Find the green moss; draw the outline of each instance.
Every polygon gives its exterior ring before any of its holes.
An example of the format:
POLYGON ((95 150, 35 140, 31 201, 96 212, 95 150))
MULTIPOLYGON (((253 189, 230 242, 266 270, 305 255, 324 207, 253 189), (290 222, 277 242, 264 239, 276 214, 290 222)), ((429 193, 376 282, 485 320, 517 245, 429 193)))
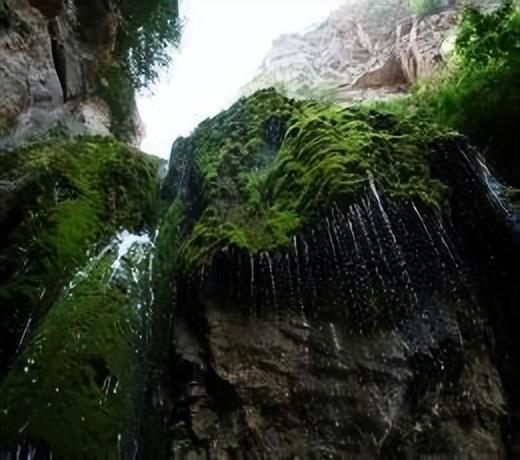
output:
MULTIPOLYGON (((170 173, 166 183, 171 197, 183 195, 182 185, 190 181, 185 176, 198 178, 190 182, 199 184, 201 209, 198 215, 191 217, 192 225, 185 229, 177 255, 178 267, 193 267, 206 261, 216 249, 232 245, 252 251, 270 249, 287 244, 295 233, 310 224, 335 203, 345 206, 357 201, 368 189, 371 176, 387 194, 395 197, 418 200, 432 206, 441 207, 444 199, 444 186, 429 176, 428 155, 430 145, 449 134, 412 116, 396 116, 365 108, 345 109, 334 105, 290 100, 271 90, 262 90, 248 98, 242 99, 222 114, 201 124, 190 138, 177 143, 173 150, 170 173)), ((179 218, 177 214, 166 218, 166 225, 174 225, 168 220, 179 218)), ((186 214, 193 214, 194 208, 187 203, 186 214)))
POLYGON ((4 326, 2 330, 5 356, 0 369, 0 375, 18 341, 29 316, 35 320, 43 315, 55 300, 75 269, 86 261, 88 250, 104 241, 119 228, 139 229, 152 224, 155 218, 158 184, 156 173, 159 164, 158 160, 147 156, 110 138, 85 137, 72 141, 55 139, 28 146, 0 156, 1 180, 16 187, 18 183, 27 183, 32 192, 14 196, 15 205, 5 218, 11 228, 0 247, 0 305, 0 320, 4 326))
POLYGON ((398 118, 376 112, 355 109, 347 110, 312 105, 308 107, 304 116, 291 126, 266 182, 272 202, 277 202, 283 209, 293 209, 301 215, 308 217, 326 208, 334 201, 350 203, 366 190, 369 175, 373 176, 381 187, 391 195, 417 199, 438 206, 442 200, 443 189, 441 184, 430 178, 427 159, 428 143, 433 142, 437 134, 428 126, 415 119, 398 118))
POLYGON ((181 200, 177 199, 169 208, 163 218, 157 240, 157 255, 154 267, 155 273, 155 280, 158 304, 165 305, 171 301, 171 297, 173 290, 173 274, 177 265, 178 247, 180 244, 184 226, 184 220, 185 206, 181 200))
POLYGON ((111 459, 122 458, 126 443, 131 440, 137 425, 138 380, 141 321, 139 309, 143 299, 139 292, 138 281, 133 280, 132 272, 146 270, 146 259, 129 255, 123 261, 124 269, 114 273, 114 262, 117 256, 117 246, 113 245, 110 250, 101 252, 101 258, 95 258, 74 279, 74 287, 64 293, 33 334, 29 344, 17 360, 16 365, 0 386, 0 426, 1 440, 4 447, 11 445, 13 449, 25 438, 30 444, 47 446, 56 458, 67 459, 111 459))

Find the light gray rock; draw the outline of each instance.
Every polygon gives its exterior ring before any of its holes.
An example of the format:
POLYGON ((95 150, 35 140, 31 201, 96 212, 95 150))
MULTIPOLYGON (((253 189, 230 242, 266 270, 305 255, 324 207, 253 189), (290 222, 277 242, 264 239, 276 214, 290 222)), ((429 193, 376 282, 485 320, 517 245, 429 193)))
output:
MULTIPOLYGON (((109 107, 98 97, 102 68, 110 63, 119 19, 111 2, 78 0, 1 0, 0 8, 0 145, 16 145, 29 138, 36 137, 56 127, 70 135, 83 134, 110 135, 111 117, 109 107), (2 16, 7 19, 2 23, 2 16)), ((140 127, 136 131, 133 141, 138 143, 143 134, 140 127)), ((133 115, 138 121, 137 107, 133 115)))
MULTIPOLYGON (((408 85, 432 73, 449 59, 450 53, 446 51, 446 40, 453 36, 461 16, 462 2, 445 2, 444 6, 427 16, 418 16, 409 9, 407 0, 390 0, 383 2, 374 2, 367 0, 349 0, 331 15, 326 21, 304 34, 282 35, 275 41, 253 81, 243 88, 243 93, 247 95, 259 89, 274 86, 290 97, 332 100, 347 104, 367 99, 380 98, 402 93, 408 85)), ((475 3, 489 6, 497 2, 480 0, 475 3)))

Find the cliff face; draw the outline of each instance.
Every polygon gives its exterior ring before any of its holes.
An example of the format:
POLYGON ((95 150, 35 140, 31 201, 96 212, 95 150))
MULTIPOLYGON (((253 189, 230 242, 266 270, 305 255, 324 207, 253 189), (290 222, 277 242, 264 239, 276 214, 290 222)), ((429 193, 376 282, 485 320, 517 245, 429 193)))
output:
MULTIPOLYGON (((348 103, 402 92, 419 78, 430 75, 445 63, 452 49, 456 27, 460 18, 462 5, 469 2, 441 2, 442 6, 425 15, 416 15, 410 10, 408 1, 394 0, 379 2, 352 0, 337 10, 323 23, 304 34, 283 35, 275 41, 253 81, 243 89, 247 95, 258 89, 273 86, 291 97, 304 98, 316 98, 348 103)), ((490 8, 496 2, 481 1, 476 3, 490 8)))
POLYGON ((507 252, 516 253, 513 212, 499 185, 464 139, 412 118, 406 120, 376 112, 289 100, 268 89, 236 103, 227 111, 201 125, 190 138, 176 141, 163 193, 172 204, 159 231, 157 264, 158 308, 163 326, 157 336, 172 337, 174 362, 156 382, 149 410, 160 434, 153 444, 155 458, 168 455, 169 439, 174 439, 178 458, 227 458, 247 452, 249 458, 392 458, 415 457, 504 459, 509 429, 500 424, 514 394, 515 333, 505 325, 518 320, 513 307, 520 297, 518 288, 509 286, 515 271, 507 252), (498 308, 508 319, 495 317, 498 308))
POLYGON ((334 105, 291 100, 269 89, 242 100, 175 144, 159 202, 158 161, 109 138, 83 137, 68 141, 52 139, 0 155, 0 420, 0 459, 88 459, 355 458, 366 459, 416 457, 500 459, 513 452, 520 363, 518 352, 519 252, 518 218, 502 185, 498 183, 465 138, 420 120, 382 113, 362 107, 346 109, 334 105), (157 210, 166 207, 165 212, 158 224, 157 210))
MULTIPOLYGON (((520 457, 520 309, 520 216, 517 191, 498 181, 468 139, 457 133, 453 124, 437 122, 433 109, 469 116, 476 131, 503 133, 501 144, 514 135, 518 74, 520 17, 510 4, 486 18, 472 9, 461 30, 467 65, 421 102, 412 97, 375 109, 363 104, 346 108, 329 102, 291 99, 272 89, 258 91, 202 124, 189 137, 176 140, 164 180, 157 180, 161 162, 110 137, 58 135, 89 129, 77 116, 80 106, 108 85, 101 70, 111 58, 114 16, 109 3, 48 1, 0 2, 0 20, 6 63, 0 73, 8 89, 1 114, 14 143, 60 122, 63 126, 41 139, 0 151, 0 460, 241 459, 500 459, 520 457)), ((404 67, 381 61, 385 72, 366 71, 356 85, 384 86, 384 76, 404 67)), ((490 156, 518 176, 517 162, 504 162, 516 149, 495 157, 496 145, 490 156)), ((156 36, 157 28, 140 29, 142 33, 127 51, 156 36)), ((161 16, 169 1, 158 6, 163 26, 173 25, 170 15, 161 16)), ((137 69, 150 76, 149 60, 137 60, 137 69)), ((135 2, 132 11, 149 12, 148 3, 135 2)), ((356 25, 356 40, 372 43, 356 25)))
MULTIPOLYGON (((2 90, 0 101, 0 142, 4 144, 16 144, 25 139, 39 136, 53 127, 70 134, 109 134, 111 130, 112 115, 105 101, 99 96, 101 87, 108 84, 102 77, 104 69, 110 64, 119 18, 112 2, 100 0, 89 1, 83 0, 1 0, 3 14, 0 24, 0 86, 2 90)), ((139 129, 130 136, 134 142, 139 141, 139 129)))

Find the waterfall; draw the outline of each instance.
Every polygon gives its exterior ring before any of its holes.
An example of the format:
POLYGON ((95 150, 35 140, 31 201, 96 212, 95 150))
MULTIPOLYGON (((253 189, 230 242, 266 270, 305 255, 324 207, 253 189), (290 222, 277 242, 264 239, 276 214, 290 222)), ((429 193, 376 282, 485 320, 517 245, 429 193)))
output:
MULTIPOLYGON (((451 147, 440 143, 419 166, 432 176, 396 186, 376 166, 364 163, 356 174, 347 177, 348 190, 329 190, 326 180, 312 211, 302 211, 311 192, 300 197, 297 183, 289 183, 296 195, 279 200, 258 188, 257 175, 238 185, 232 181, 213 191, 204 181, 189 138, 181 141, 163 197, 174 202, 156 232, 133 233, 123 228, 87 253, 88 261, 69 279, 46 317, 25 316, 16 335, 17 360, 0 387, 0 431, 4 437, 0 460, 71 458, 79 452, 87 458, 220 458, 245 449, 255 458, 290 458, 297 456, 349 458, 355 452, 367 453, 368 458, 384 458, 403 453, 431 454, 448 429, 452 445, 460 442, 467 451, 485 433, 490 444, 496 440, 506 401, 493 355, 492 302, 484 301, 480 283, 492 272, 497 241, 506 242, 515 214, 507 199, 507 191, 478 156, 457 137, 451 147), (238 186, 251 188, 259 208, 250 212, 238 186)), ((262 126, 261 133, 275 140, 271 150, 262 149, 260 160, 270 163, 283 141, 283 126, 274 120, 262 126)), ((238 162, 251 153, 233 148, 226 152, 238 162)), ((256 175, 259 159, 251 156, 246 159, 256 175)))
MULTIPOLYGON (((482 344, 488 337, 489 327, 475 290, 464 253, 463 236, 448 214, 414 199, 389 196, 371 173, 367 172, 366 191, 351 204, 337 200, 308 226, 293 236, 287 245, 257 252, 230 246, 216 250, 204 268, 204 277, 194 277, 180 286, 179 306, 205 314, 208 322, 204 327, 209 331, 206 345, 213 355, 212 372, 256 401, 261 400, 273 384, 272 399, 283 387, 288 401, 279 403, 298 423, 316 452, 328 452, 324 439, 334 439, 336 452, 349 453, 348 446, 362 444, 368 450, 384 455, 393 439, 408 429, 406 422, 425 432, 432 429, 421 417, 421 411, 437 410, 450 404, 446 387, 461 400, 454 409, 465 411, 484 402, 468 400, 458 365, 464 364, 464 371, 477 380, 488 379, 491 385, 483 398, 490 398, 493 410, 499 413, 503 404, 498 376, 488 360, 482 344), (421 403, 413 422, 403 421, 402 412, 412 397, 421 403), (372 438, 357 437, 359 423, 370 423, 372 438), (277 372, 287 373, 295 381, 285 386, 277 380, 277 372), (242 317, 245 324, 253 324, 246 334, 235 334, 242 317), (273 369, 264 375, 265 353, 273 369), (236 353, 246 358, 237 361, 236 353)), ((473 196, 483 196, 499 220, 508 218, 508 204, 502 194, 503 188, 481 161, 470 167, 460 165, 470 158, 461 155, 458 163, 472 179, 467 192, 473 196)), ((211 387, 199 382, 205 389, 205 401, 213 401, 211 387)), ((271 449, 282 449, 280 439, 272 438, 271 449)), ((223 427, 218 436, 230 435, 223 427)))
POLYGON ((95 459, 108 454, 111 458, 135 458, 138 452, 139 416, 148 369, 145 360, 149 332, 153 298, 150 269, 155 246, 149 233, 136 234, 123 229, 115 235, 108 244, 93 254, 65 288, 62 295, 45 318, 30 331, 30 319, 19 346, 23 348, 18 358, 18 362, 2 383, 2 404, 8 404, 12 395, 18 403, 13 407, 0 407, 10 418, 0 420, 2 434, 15 433, 19 444, 10 451, 0 451, 1 460, 32 460, 38 458, 52 458, 53 453, 45 445, 52 433, 45 426, 49 421, 49 411, 52 406, 58 420, 56 429, 64 444, 54 441, 55 454, 61 458, 67 455, 66 446, 69 441, 66 434, 67 425, 82 424, 95 423, 77 440, 77 447, 95 459), (103 425, 105 419, 115 431, 111 434, 97 432, 103 425), (94 375, 94 380, 80 384, 86 371, 94 375), (125 361, 121 363, 112 360, 114 356, 125 356, 125 361), (26 435, 28 440, 38 439, 38 443, 24 442, 26 435), (11 425, 19 418, 21 426, 11 425), (94 438, 88 438, 91 431, 94 438), (125 407, 124 413, 119 407, 125 407))

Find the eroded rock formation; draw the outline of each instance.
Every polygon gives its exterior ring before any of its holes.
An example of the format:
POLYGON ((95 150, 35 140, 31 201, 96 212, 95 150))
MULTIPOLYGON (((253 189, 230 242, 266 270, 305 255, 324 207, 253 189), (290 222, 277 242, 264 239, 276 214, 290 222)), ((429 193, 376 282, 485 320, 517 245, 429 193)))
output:
POLYGON ((505 248, 516 253, 513 212, 500 187, 465 140, 414 120, 404 120, 361 109, 346 110, 285 99, 270 90, 243 100, 215 118, 204 122, 190 138, 175 142, 163 193, 173 203, 161 227, 158 243, 158 298, 165 302, 162 336, 172 336, 174 362, 157 381, 149 409, 163 430, 154 444, 154 455, 189 458, 399 458, 425 456, 500 459, 506 455, 512 431, 505 415, 516 406, 512 363, 517 361, 515 335, 505 324, 519 320, 513 308, 519 297, 518 287, 505 286, 517 270, 504 266, 505 248), (492 285, 510 298, 500 308, 487 291, 492 285), (493 317, 498 307, 506 317, 493 317), (174 439, 175 456, 167 439, 174 439))
MULTIPOLYGON (((425 110, 397 111, 291 99, 271 89, 256 92, 198 127, 190 137, 176 140, 161 190, 157 173, 161 162, 109 137, 49 137, 0 151, 0 460, 139 459, 399 459, 403 458, 495 460, 520 456, 520 336, 517 331, 520 320, 520 240, 518 192, 498 182, 470 141, 447 126, 438 126, 425 110)), ((0 112, 11 136, 21 138, 48 128, 44 108, 53 122, 69 109, 74 119, 78 104, 96 83, 96 65, 85 72, 81 62, 103 63, 113 23, 96 20, 112 16, 110 2, 0 1, 1 44, 10 43, 9 66, 1 75, 10 86, 20 82, 20 93, 8 93, 0 112), (43 72, 52 82, 29 73, 22 62, 43 72), (43 107, 29 97, 34 93, 42 95, 43 107), (71 62, 69 45, 79 54, 71 62)), ((395 52, 351 81, 350 91, 380 91, 392 83, 408 83, 411 77, 400 54, 395 52)), ((377 46, 364 23, 349 29, 366 50, 377 46)), ((519 24, 512 8, 505 8, 495 24, 519 24)), ((88 123, 105 117, 87 103, 88 123)), ((409 38, 416 19, 401 36, 409 38)))
MULTIPOLYGON (((407 1, 395 0, 380 2, 351 0, 337 10, 323 23, 304 34, 283 35, 275 41, 253 81, 244 88, 246 95, 258 89, 273 86, 291 97, 304 98, 317 98, 347 103, 398 93, 420 78, 429 75, 445 63, 451 52, 462 6, 469 2, 447 2, 442 7, 426 15, 412 14, 407 1)), ((475 2, 489 8, 497 2, 485 1, 475 2)))
MULTIPOLYGON (((0 25, 0 85, 2 93, 0 100, 0 144, 16 144, 30 137, 38 137, 53 127, 71 134, 95 134, 106 135, 111 132, 112 115, 106 102, 100 96, 100 88, 108 83, 102 78, 103 71, 110 63, 119 17, 111 1, 19 0, 3 0, 4 23, 0 25)), ((137 143, 141 135, 138 129, 133 135, 133 141, 137 143)))

